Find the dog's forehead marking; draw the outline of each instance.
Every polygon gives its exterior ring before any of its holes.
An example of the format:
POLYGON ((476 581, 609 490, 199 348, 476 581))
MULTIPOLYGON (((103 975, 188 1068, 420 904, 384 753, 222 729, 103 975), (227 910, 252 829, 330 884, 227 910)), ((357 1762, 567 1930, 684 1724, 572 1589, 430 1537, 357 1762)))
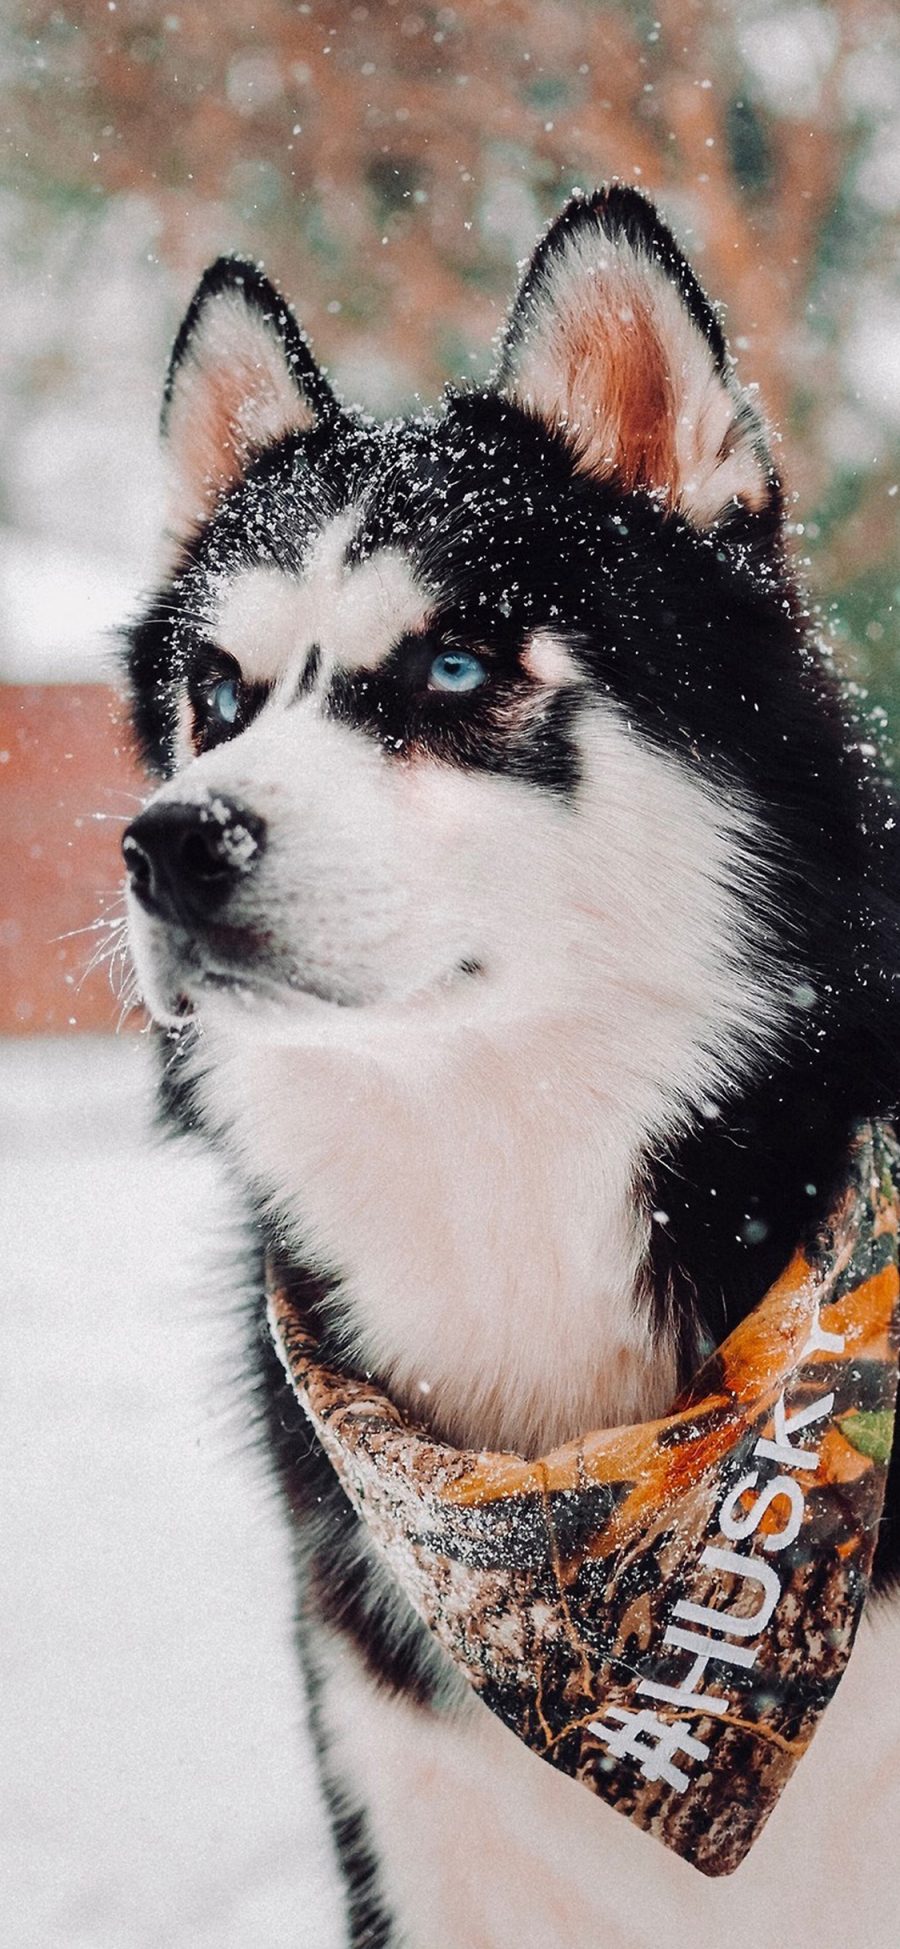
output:
POLYGON ((534 679, 549 688, 584 683, 584 673, 573 660, 570 649, 566 642, 548 629, 539 628, 534 631, 526 643, 522 653, 522 665, 534 679))
POLYGON ((247 680, 274 682, 298 665, 304 667, 311 647, 319 647, 324 668, 375 668, 402 636, 422 630, 433 602, 408 560, 398 549, 382 548, 359 564, 347 563, 347 548, 359 517, 356 510, 331 520, 316 539, 303 573, 295 575, 271 565, 249 566, 224 582, 214 599, 214 627, 218 644, 237 659, 247 680))

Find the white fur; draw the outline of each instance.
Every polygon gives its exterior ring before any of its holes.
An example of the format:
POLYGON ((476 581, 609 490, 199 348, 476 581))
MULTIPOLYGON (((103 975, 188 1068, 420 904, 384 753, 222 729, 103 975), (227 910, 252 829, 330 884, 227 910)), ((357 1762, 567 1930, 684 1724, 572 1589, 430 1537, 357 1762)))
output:
MULTIPOLYGON (((666 1406, 674 1381, 670 1358, 650 1344, 639 1291, 648 1222, 633 1193, 641 1158, 682 1122, 689 1105, 717 1097, 741 1033, 763 1046, 774 1024, 741 942, 741 910, 728 887, 729 849, 721 813, 681 772, 631 738, 611 711, 598 709, 583 741, 590 764, 589 806, 575 816, 504 780, 441 773, 364 777, 358 763, 353 824, 336 827, 327 802, 306 812, 307 866, 321 873, 319 898, 365 864, 324 934, 357 986, 384 999, 358 1011, 302 1002, 291 1021, 241 1016, 225 1001, 206 1008, 207 1103, 290 1226, 296 1247, 342 1273, 341 1304, 355 1356, 375 1369, 398 1396, 421 1406, 458 1440, 535 1450, 598 1422, 626 1420, 666 1406), (433 987, 466 954, 484 963, 484 979, 433 987), (370 853, 382 817, 385 845, 377 868, 370 853), (374 884, 382 889, 373 909, 365 901, 374 884)), ((312 734, 327 730, 310 719, 310 746, 299 745, 302 776, 310 778, 312 734)), ((348 811, 350 752, 334 805, 348 811)), ((302 908, 308 929, 317 902, 307 880, 302 908)))
MULTIPOLYGON (((354 1355, 456 1439, 535 1451, 600 1422, 627 1420, 666 1407, 673 1384, 672 1354, 649 1339, 641 1282, 650 1221, 635 1193, 642 1160, 772 1046, 781 1002, 756 974, 763 945, 737 888, 754 876, 752 820, 639 738, 610 704, 587 704, 577 730, 583 781, 573 808, 512 779, 385 755, 366 735, 323 717, 319 692, 290 702, 309 641, 292 628, 277 697, 241 737, 193 762, 159 797, 235 798, 268 821, 266 855, 242 891, 234 920, 267 929, 270 973, 259 992, 236 998, 193 990, 203 1027, 199 1055, 207 1111, 287 1227, 296 1250, 341 1278, 336 1305, 354 1355)), ((169 972, 169 932, 136 911, 137 959, 149 1001, 163 1017, 185 974, 169 972)), ((318 615, 329 655, 340 637, 341 600, 334 620, 318 615)), ((537 651, 560 675, 569 653, 545 641, 537 651)), ((351 574, 372 589, 368 563, 351 574)))
POLYGON ((548 686, 569 685, 583 681, 583 674, 575 663, 567 647, 545 629, 537 629, 523 648, 522 660, 523 666, 538 682, 548 686))
POLYGON ((798 1949, 837 1949, 838 1944, 890 1949, 897 1939, 895 1853, 900 1797, 900 1717, 888 1675, 900 1665, 900 1608, 893 1604, 864 1618, 847 1672, 801 1764, 750 1855, 733 1876, 712 1882, 526 1748, 473 1695, 440 1718, 377 1691, 348 1655, 327 1663, 322 1712, 336 1764, 366 1807, 386 1896, 406 1925, 401 1949, 667 1949, 717 1949, 779 1943, 798 1949))
POLYGON ((302 577, 293 579, 273 567, 254 567, 225 583, 213 596, 212 625, 218 643, 238 660, 246 678, 271 680, 287 668, 292 672, 298 651, 304 656, 314 643, 323 654, 323 680, 336 663, 349 669, 374 667, 404 634, 424 627, 430 600, 400 551, 385 549, 351 570, 344 563, 345 551, 359 517, 355 510, 331 520, 317 537, 302 577))

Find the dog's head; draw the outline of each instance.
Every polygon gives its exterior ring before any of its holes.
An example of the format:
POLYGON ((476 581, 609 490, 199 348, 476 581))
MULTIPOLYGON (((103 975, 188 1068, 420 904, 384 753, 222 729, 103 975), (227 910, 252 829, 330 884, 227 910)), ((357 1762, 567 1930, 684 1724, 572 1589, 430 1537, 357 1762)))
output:
POLYGON ((124 838, 138 976, 154 1016, 171 1026, 192 1012, 240 1035, 375 1036, 385 1020, 442 1027, 567 1012, 592 1016, 608 1045, 610 1072, 696 1102, 771 1043, 804 963, 785 917, 784 854, 823 829, 796 786, 822 718, 780 551, 781 496, 756 411, 736 383, 718 321, 666 228, 637 193, 617 188, 571 203, 537 249, 511 313, 491 386, 450 395, 436 414, 380 426, 339 404, 285 303, 255 267, 222 259, 203 278, 174 345, 163 416, 172 476, 168 575, 130 640, 129 665, 138 737, 164 782, 124 838))

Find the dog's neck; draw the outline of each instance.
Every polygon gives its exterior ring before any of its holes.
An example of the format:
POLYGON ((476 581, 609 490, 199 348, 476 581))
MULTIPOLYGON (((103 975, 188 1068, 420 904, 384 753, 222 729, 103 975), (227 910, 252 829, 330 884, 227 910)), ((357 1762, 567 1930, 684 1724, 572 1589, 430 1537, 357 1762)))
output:
POLYGON ((330 1305, 349 1361, 376 1375, 394 1396, 455 1442, 538 1453, 588 1428, 633 1420, 666 1409, 675 1388, 675 1353, 654 1336, 643 1297, 649 1223, 638 1193, 641 1135, 614 1095, 598 1092, 588 1048, 574 1046, 571 1023, 546 1022, 540 1036, 471 1036, 386 1060, 338 1050, 218 1047, 204 1087, 209 1113, 269 1194, 291 1257, 334 1280, 330 1305))

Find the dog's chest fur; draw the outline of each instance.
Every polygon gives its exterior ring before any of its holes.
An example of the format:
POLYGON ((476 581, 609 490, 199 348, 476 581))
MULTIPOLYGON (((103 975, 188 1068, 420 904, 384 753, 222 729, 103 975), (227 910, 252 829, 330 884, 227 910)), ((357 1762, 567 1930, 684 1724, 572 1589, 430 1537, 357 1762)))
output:
POLYGON ((477 1700, 463 1705, 450 1725, 379 1693, 346 1665, 328 1688, 326 1714, 334 1761, 353 1780, 367 1807, 387 1902, 409 1930, 388 1939, 394 1949, 592 1949, 720 1949, 784 1939, 804 1949, 850 1942, 886 1949, 896 1940, 896 1877, 892 1868, 900 1806, 900 1717, 887 1676, 900 1662, 900 1614, 892 1606, 864 1621, 848 1671, 806 1757, 749 1857, 731 1878, 710 1882, 527 1750, 477 1700))
POLYGON ((610 1117, 601 1116, 585 1080, 572 1072, 577 1051, 552 1044, 542 1075, 535 1056, 475 1040, 470 1050, 386 1065, 325 1054, 260 1050, 212 1063, 203 1094, 268 1189, 291 1259, 311 1267, 330 1284, 327 1319, 352 1366, 380 1374, 395 1397, 455 1442, 538 1453, 585 1427, 635 1419, 663 1409, 675 1389, 675 1358, 650 1335, 640 1282, 650 1223, 634 1193, 638 1158, 610 1117), (602 1359, 597 1358, 598 1321, 603 1339, 602 1359))

